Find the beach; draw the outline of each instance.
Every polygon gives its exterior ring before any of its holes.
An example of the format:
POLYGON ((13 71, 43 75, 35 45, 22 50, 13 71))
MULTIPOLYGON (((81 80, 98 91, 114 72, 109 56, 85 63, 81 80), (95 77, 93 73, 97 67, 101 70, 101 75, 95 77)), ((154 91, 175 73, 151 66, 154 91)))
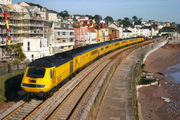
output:
MULTIPOLYGON (((145 62, 145 71, 150 72, 151 72, 154 78, 158 78, 160 81, 160 85, 156 84, 145 86, 138 88, 138 97, 140 113, 140 118, 144 120, 180 120, 180 85, 179 83, 174 81, 172 77, 168 77, 167 75, 169 71, 167 70, 172 66, 174 66, 180 64, 180 45, 168 44, 164 45, 166 46, 160 48, 147 57, 146 61, 145 62), (168 99, 170 101, 165 101, 168 99), (167 98, 166 100, 163 98, 167 98)), ((178 72, 175 70, 180 70, 178 69, 173 69, 174 71, 172 72, 178 72)))

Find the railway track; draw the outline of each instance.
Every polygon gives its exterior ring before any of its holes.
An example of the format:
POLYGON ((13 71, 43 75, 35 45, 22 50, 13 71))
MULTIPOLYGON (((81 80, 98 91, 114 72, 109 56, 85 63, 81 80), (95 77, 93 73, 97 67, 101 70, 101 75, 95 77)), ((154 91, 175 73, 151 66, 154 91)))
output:
MULTIPOLYGON (((107 57, 109 58, 105 60, 103 59, 97 62, 100 62, 100 64, 92 69, 90 72, 84 71, 86 74, 80 74, 79 78, 78 76, 74 79, 81 79, 80 81, 72 90, 65 94, 69 94, 63 99, 60 99, 59 97, 59 101, 54 102, 53 104, 44 106, 44 111, 43 108, 42 108, 38 110, 40 112, 37 112, 29 118, 30 120, 37 119, 70 119, 74 112, 75 111, 77 111, 79 105, 86 95, 89 90, 92 89, 92 85, 94 85, 98 80, 104 76, 104 72, 108 70, 113 63, 111 57, 116 54, 113 54, 107 57), (84 75, 84 77, 80 76, 84 75)), ((118 53, 117 51, 116 55, 118 53)), ((114 56, 113 59, 115 59, 114 56)), ((56 101, 58 99, 57 97, 56 101)), ((130 54, 130 51, 129 52, 130 54)))
POLYGON ((100 61, 98 61, 94 64, 89 67, 89 69, 83 72, 78 76, 73 78, 74 80, 69 81, 69 82, 62 87, 55 93, 54 93, 53 97, 50 98, 45 101, 38 100, 34 100, 34 99, 29 102, 27 102, 21 101, 19 104, 19 102, 13 106, 8 109, 10 110, 6 110, 5 113, 0 114, 1 118, 0 119, 6 120, 7 119, 19 119, 17 120, 24 119, 36 119, 36 115, 37 115, 41 114, 43 117, 43 112, 46 116, 47 112, 47 111, 51 111, 55 108, 52 107, 65 99, 70 92, 71 92, 74 87, 78 85, 81 80, 98 66, 100 65, 103 60, 102 58, 100 61))
POLYGON ((71 80, 62 87, 50 98, 45 101, 39 100, 34 100, 34 99, 29 102, 25 102, 21 101, 21 103, 16 103, 19 105, 14 105, 15 107, 14 108, 10 108, 4 113, 0 114, 0 119, 10 119, 14 120, 27 119, 56 119, 72 119, 77 118, 77 114, 74 113, 78 111, 80 105, 82 102, 84 98, 84 96, 87 96, 88 91, 92 91, 93 86, 99 79, 103 77, 103 73, 104 75, 106 70, 107 72, 111 65, 113 64, 118 64, 116 58, 116 62, 112 62, 112 59, 115 59, 118 54, 129 49, 131 51, 133 50, 136 45, 132 45, 132 46, 127 47, 116 51, 100 59, 93 64, 92 64, 87 68, 82 71, 71 80))
POLYGON ((26 102, 23 104, 24 105, 20 107, 4 118, 2 119, 7 120, 5 119, 12 120, 20 120, 26 118, 27 115, 29 114, 36 108, 44 102, 45 101, 40 100, 36 100, 34 99, 29 102, 26 102))

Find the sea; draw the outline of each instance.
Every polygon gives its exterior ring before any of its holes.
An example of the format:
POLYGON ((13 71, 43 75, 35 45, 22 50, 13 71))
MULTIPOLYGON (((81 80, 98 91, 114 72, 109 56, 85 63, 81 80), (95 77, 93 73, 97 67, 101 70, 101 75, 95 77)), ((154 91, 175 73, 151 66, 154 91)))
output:
MULTIPOLYGON (((171 80, 175 82, 176 83, 180 83, 180 63, 175 65, 174 65, 167 68, 165 72, 165 77, 169 80, 171 80)), ((179 59, 180 59, 180 58, 179 57, 179 59)))

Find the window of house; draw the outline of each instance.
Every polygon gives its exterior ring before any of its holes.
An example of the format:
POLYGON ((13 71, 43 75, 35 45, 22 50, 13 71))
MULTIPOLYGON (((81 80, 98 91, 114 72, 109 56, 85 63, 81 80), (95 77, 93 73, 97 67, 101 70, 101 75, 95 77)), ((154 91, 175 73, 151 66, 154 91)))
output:
POLYGON ((75 40, 72 38, 70 38, 70 42, 73 42, 75 40))
POLYGON ((58 32, 58 36, 60 36, 60 32, 58 32))
POLYGON ((30 51, 30 42, 28 42, 27 45, 27 50, 30 51))
POLYGON ((74 35, 74 32, 70 32, 70 35, 74 35))
POLYGON ((42 47, 42 43, 40 39, 40 49, 42 47))
POLYGON ((67 40, 62 40, 63 43, 67 42, 65 41, 67 40))
POLYGON ((62 35, 66 35, 66 32, 63 32, 62 35))
POLYGON ((57 24, 54 26, 59 27, 60 26, 59 23, 55 23, 57 24))

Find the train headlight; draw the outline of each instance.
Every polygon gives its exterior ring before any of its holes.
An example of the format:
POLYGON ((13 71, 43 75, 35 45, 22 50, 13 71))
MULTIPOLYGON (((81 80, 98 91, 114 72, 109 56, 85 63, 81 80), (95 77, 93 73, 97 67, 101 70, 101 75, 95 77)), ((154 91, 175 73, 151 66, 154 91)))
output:
POLYGON ((22 83, 22 86, 25 87, 38 88, 45 88, 45 85, 39 84, 32 84, 22 83))

